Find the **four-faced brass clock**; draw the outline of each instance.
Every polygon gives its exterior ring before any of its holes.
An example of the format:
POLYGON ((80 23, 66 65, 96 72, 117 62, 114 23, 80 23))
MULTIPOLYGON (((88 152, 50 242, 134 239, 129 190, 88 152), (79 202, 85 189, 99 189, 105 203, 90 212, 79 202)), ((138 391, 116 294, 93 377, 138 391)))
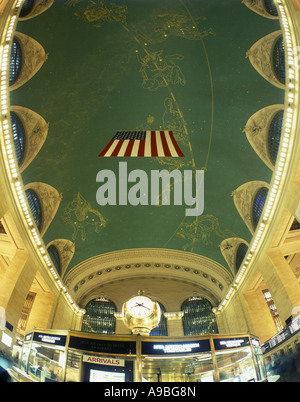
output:
POLYGON ((149 335, 152 329, 156 327, 159 324, 161 316, 161 311, 158 303, 154 301, 150 298, 146 296, 144 296, 141 290, 138 295, 125 302, 122 309, 122 315, 123 321, 128 328, 131 329, 133 334, 140 334, 149 335))

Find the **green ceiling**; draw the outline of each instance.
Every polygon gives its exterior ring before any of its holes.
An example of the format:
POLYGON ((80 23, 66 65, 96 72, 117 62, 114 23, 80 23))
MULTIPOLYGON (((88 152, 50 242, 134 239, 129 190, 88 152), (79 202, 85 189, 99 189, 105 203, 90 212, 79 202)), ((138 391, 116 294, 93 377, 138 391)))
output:
POLYGON ((11 93, 11 104, 27 107, 39 113, 50 124, 47 140, 35 159, 23 174, 24 183, 39 181, 50 184, 62 193, 63 198, 55 218, 44 236, 45 244, 59 237, 75 241, 76 251, 69 268, 95 255, 117 250, 142 247, 160 247, 191 251, 208 257, 226 266, 218 245, 227 237, 239 236, 250 242, 250 234, 235 208, 231 194, 234 189, 251 180, 270 181, 271 172, 256 155, 247 140, 243 130, 249 117, 260 109, 271 104, 283 102, 284 92, 271 85, 258 74, 245 56, 247 51, 258 39, 280 28, 278 22, 261 17, 242 5, 240 0, 118 0, 114 1, 70 0, 57 0, 49 10, 32 20, 19 22, 17 29, 37 40, 49 55, 41 69, 27 84, 11 93), (197 169, 205 168, 205 212, 200 217, 185 217, 185 206, 99 206, 96 201, 96 176, 99 170, 106 169, 118 171, 119 161, 127 161, 129 170, 142 169, 149 173, 154 169, 192 169, 194 163, 197 169), (99 158, 98 155, 118 130, 133 130, 137 129, 164 130, 172 129, 185 158, 99 158), (107 224, 99 230, 99 223, 103 218, 107 224))

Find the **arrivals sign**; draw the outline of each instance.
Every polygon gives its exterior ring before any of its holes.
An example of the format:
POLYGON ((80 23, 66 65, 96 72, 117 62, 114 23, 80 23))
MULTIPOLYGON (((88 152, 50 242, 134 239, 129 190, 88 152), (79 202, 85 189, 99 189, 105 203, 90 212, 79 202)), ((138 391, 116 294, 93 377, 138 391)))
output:
POLYGON ((104 365, 115 366, 124 367, 125 365, 125 360, 121 359, 117 359, 108 357, 97 356, 91 355, 83 355, 83 362, 95 364, 104 365))

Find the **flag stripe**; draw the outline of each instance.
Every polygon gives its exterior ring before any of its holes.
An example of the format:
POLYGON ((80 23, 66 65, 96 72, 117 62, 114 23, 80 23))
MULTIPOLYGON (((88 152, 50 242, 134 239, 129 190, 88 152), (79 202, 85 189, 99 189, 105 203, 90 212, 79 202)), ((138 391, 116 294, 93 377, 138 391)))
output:
POLYGON ((130 156, 137 157, 138 155, 139 148, 141 141, 134 141, 133 144, 134 144, 132 149, 131 154, 130 156))
POLYGON ((179 147, 175 139, 172 131, 166 131, 160 130, 154 131, 119 131, 98 156, 104 157, 132 157, 130 156, 139 157, 182 157, 184 156, 179 147))
POLYGON ((151 154, 153 157, 157 157, 158 155, 156 139, 156 133, 155 131, 151 131, 151 154))
POLYGON ((127 157, 131 156, 131 151, 132 153, 133 146, 135 142, 134 140, 129 140, 129 142, 125 152, 124 156, 127 157))
POLYGON ((183 157, 184 157, 184 155, 181 151, 173 135, 173 132, 172 131, 168 132, 170 133, 170 138, 176 151, 178 155, 178 156, 183 157))
POLYGON ((161 131, 161 136, 162 144, 164 151, 164 156, 169 157, 171 157, 171 153, 166 139, 166 135, 164 131, 161 131))
POLYGON ((116 140, 114 140, 113 143, 109 149, 106 153, 105 155, 106 157, 110 157, 112 154, 112 153, 118 144, 118 141, 116 140))
POLYGON ((140 143, 138 151, 138 155, 139 157, 143 157, 145 152, 145 140, 140 140, 140 143))
POLYGON ((165 132, 166 139, 168 146, 170 150, 171 156, 175 157, 179 156, 178 155, 174 146, 173 147, 173 143, 170 136, 170 132, 165 132))
POLYGON ((151 134, 152 133, 148 132, 146 134, 145 144, 144 153, 142 156, 148 157, 152 156, 151 147, 151 134))
POLYGON ((160 157, 165 156, 164 153, 164 149, 162 143, 161 133, 163 132, 159 131, 156 131, 156 138, 157 152, 157 156, 160 157))
POLYGON ((112 152, 111 156, 114 157, 118 156, 119 151, 121 148, 123 144, 124 140, 117 140, 117 144, 113 152, 112 152))
POLYGON ((127 149, 128 145, 131 141, 132 140, 124 140, 122 145, 118 154, 118 156, 123 157, 121 156, 125 156, 125 153, 127 149))
POLYGON ((103 157, 112 145, 114 141, 113 138, 108 144, 98 156, 101 157, 103 157))

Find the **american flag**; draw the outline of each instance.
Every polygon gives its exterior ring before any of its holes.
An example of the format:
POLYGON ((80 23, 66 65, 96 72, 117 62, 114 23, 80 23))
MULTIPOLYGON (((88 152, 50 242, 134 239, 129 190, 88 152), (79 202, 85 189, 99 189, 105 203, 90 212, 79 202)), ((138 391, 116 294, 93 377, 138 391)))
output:
POLYGON ((113 138, 98 156, 101 157, 184 157, 184 156, 175 139, 172 131, 167 131, 118 131, 113 138))

